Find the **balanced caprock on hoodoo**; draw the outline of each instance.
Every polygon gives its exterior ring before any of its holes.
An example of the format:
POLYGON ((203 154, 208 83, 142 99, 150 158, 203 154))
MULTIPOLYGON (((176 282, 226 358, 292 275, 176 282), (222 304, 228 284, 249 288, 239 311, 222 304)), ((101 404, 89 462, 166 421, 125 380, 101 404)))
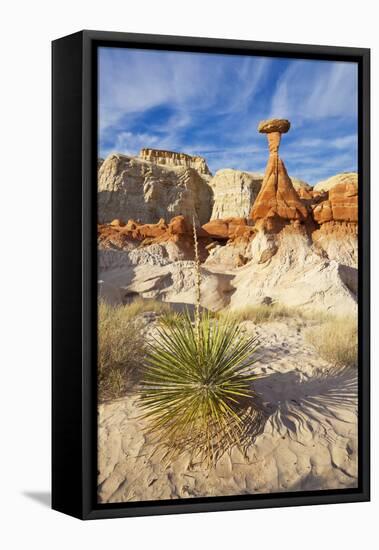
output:
POLYGON ((195 220, 202 264, 202 306, 215 311, 226 308, 233 310, 265 303, 338 314, 355 313, 357 305, 357 237, 358 183, 356 173, 339 174, 312 187, 301 180, 289 176, 279 153, 281 136, 290 130, 290 122, 283 119, 273 119, 259 123, 259 131, 268 137, 269 156, 265 174, 226 169, 212 175, 204 158, 158 150, 143 149, 138 157, 112 154, 100 164, 98 179, 99 217, 99 265, 100 295, 113 303, 126 303, 138 296, 142 298, 153 298, 174 304, 193 304, 195 290, 192 276, 193 254, 192 221, 195 220))

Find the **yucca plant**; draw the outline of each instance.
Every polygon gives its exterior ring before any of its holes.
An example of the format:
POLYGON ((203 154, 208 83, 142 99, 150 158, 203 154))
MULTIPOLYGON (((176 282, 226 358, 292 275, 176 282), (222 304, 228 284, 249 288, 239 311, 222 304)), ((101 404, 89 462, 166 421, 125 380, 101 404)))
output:
MULTIPOLYGON (((252 354, 257 344, 256 337, 246 337, 236 322, 231 320, 216 321, 205 312, 201 314, 198 325, 192 322, 191 315, 187 311, 175 325, 171 322, 162 321, 156 339, 148 344, 146 360, 146 368, 140 390, 140 405, 144 411, 143 415, 148 421, 148 431, 154 435, 158 443, 165 448, 168 454, 178 454, 188 450, 202 460, 214 463, 227 450, 236 445, 242 449, 247 429, 242 400, 251 400, 254 394, 250 384, 256 377, 250 372, 253 361, 252 354)), ((256 410, 250 410, 249 422, 259 417, 256 410)))
POLYGON ((158 328, 156 337, 147 346, 144 374, 140 388, 140 405, 143 411, 142 415, 147 422, 147 430, 155 439, 158 448, 163 447, 169 457, 189 450, 194 457, 213 465, 227 450, 237 446, 242 449, 247 435, 253 435, 252 426, 259 423, 261 416, 253 398, 252 381, 257 377, 252 374, 253 353, 257 346, 257 337, 247 337, 242 331, 237 321, 227 318, 217 320, 206 311, 200 312, 200 287, 201 281, 196 232, 194 228, 195 264, 195 284, 196 296, 193 321, 188 311, 173 318, 163 318, 158 328), (248 407, 242 405, 243 400, 248 400, 248 407))

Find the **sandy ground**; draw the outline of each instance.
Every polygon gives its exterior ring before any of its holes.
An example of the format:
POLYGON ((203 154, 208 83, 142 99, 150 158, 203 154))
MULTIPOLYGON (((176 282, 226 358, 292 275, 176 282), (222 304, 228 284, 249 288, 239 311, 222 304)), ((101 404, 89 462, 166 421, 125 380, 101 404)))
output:
POLYGON ((215 468, 209 469, 198 463, 191 463, 190 456, 183 455, 167 466, 154 451, 154 447, 143 432, 143 421, 138 418, 137 398, 135 394, 99 406, 98 499, 103 503, 210 496, 235 495, 289 491, 349 488, 357 486, 357 379, 355 370, 338 370, 320 358, 312 347, 304 341, 304 327, 293 321, 268 323, 257 327, 249 320, 243 324, 249 332, 258 332, 261 344, 255 371, 265 376, 253 384, 259 396, 264 413, 262 432, 248 448, 247 458, 234 448, 230 455, 224 455, 215 468))

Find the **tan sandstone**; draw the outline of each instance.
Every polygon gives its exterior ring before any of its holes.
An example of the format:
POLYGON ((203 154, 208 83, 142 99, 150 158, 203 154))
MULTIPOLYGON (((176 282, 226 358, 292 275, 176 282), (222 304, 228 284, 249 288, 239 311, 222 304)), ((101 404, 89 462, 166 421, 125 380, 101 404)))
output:
POLYGON ((212 191, 208 183, 210 177, 186 166, 163 165, 133 157, 119 154, 110 154, 100 167, 98 178, 98 201, 99 223, 109 223, 115 219, 127 220, 134 219, 142 223, 156 223, 162 218, 167 220, 177 215, 182 215, 191 221, 194 215, 197 224, 202 225, 210 219, 212 204, 212 191))
POLYGON ((139 153, 140 158, 156 164, 172 166, 182 166, 195 169, 199 173, 207 175, 211 175, 211 173, 204 158, 200 156, 193 156, 183 153, 156 149, 144 148, 139 153))

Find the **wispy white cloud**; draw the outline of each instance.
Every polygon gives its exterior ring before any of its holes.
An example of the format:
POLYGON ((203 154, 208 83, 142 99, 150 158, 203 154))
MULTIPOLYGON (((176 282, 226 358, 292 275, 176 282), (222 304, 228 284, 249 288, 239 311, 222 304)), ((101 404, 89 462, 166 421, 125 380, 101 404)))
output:
POLYGON ((357 64, 348 62, 333 62, 319 61, 315 62, 303 61, 293 61, 279 79, 272 99, 271 116, 276 117, 285 117, 298 122, 310 121, 317 119, 329 117, 357 117, 357 64))
POLYGON ((268 71, 271 61, 262 57, 243 57, 240 63, 234 63, 230 56, 217 56, 217 60, 209 54, 202 54, 132 50, 113 48, 100 48, 99 59, 99 108, 100 132, 113 125, 123 117, 163 105, 167 105, 178 110, 183 120, 183 111, 187 115, 211 109, 213 114, 230 114, 237 110, 241 111, 254 96, 265 75, 268 71))
POLYGON ((339 171, 355 169, 357 144, 356 126, 357 114, 357 73, 355 64, 318 61, 294 61, 286 59, 109 48, 101 48, 99 59, 99 141, 101 155, 116 151, 134 155, 143 147, 154 147, 204 155, 213 171, 228 167, 257 172, 265 168, 267 156, 267 145, 265 137, 256 131, 259 120, 272 116, 290 118, 292 125, 291 132, 283 138, 282 154, 292 173, 300 178, 314 182, 328 175, 331 170, 339 171))

